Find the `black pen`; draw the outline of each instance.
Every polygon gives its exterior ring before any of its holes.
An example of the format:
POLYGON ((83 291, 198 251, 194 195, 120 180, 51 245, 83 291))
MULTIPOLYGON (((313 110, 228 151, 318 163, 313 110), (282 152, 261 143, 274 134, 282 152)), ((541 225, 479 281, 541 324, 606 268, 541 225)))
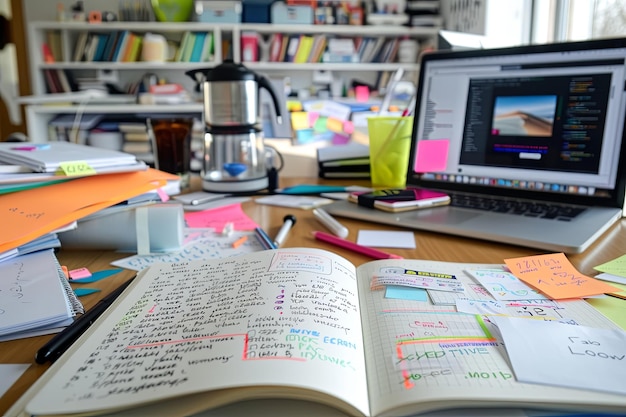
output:
POLYGON ((128 286, 134 280, 134 276, 114 290, 108 295, 100 300, 96 305, 55 336, 35 353, 35 363, 43 364, 47 361, 54 362, 70 347, 119 296, 128 286))

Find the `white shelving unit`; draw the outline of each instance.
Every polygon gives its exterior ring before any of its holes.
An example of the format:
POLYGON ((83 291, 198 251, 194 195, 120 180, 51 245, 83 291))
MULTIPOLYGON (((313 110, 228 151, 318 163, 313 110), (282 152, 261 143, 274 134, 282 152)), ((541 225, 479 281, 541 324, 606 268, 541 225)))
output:
MULTIPOLYGON (((187 70, 201 68, 210 68, 222 62, 222 40, 230 40, 234 62, 241 62, 241 34, 245 31, 253 31, 266 36, 276 33, 291 34, 324 34, 341 37, 382 36, 414 39, 420 44, 432 42, 436 39, 438 28, 367 25, 361 26, 317 25, 235 24, 212 24, 195 22, 173 23, 149 22, 114 22, 98 23, 38 21, 29 23, 28 34, 31 73, 30 77, 34 95, 46 94, 45 70, 67 70, 77 77, 94 77, 103 72, 113 73, 121 87, 140 78, 147 73, 154 73, 161 77, 181 84, 190 91, 194 89, 196 82, 184 74, 187 70), (209 62, 167 62, 163 63, 133 62, 72 62, 75 45, 80 34, 84 32, 111 32, 125 30, 141 34, 150 32, 160 34, 173 41, 180 41, 184 32, 188 31, 213 33, 215 47, 213 60, 209 62), (45 62, 41 47, 47 40, 47 32, 58 32, 63 58, 52 63, 45 62)), ((31 104, 26 107, 28 134, 35 141, 46 141, 48 136, 48 123, 56 114, 69 113, 93 113, 116 114, 155 113, 160 114, 193 113, 201 115, 202 104, 149 106, 132 103, 124 104, 77 104, 55 107, 31 104)), ((246 67, 271 77, 289 77, 294 88, 300 78, 305 86, 315 71, 330 71, 342 77, 361 76, 372 79, 378 71, 393 71, 400 68, 417 75, 418 63, 302 63, 280 62, 245 62, 246 67)))

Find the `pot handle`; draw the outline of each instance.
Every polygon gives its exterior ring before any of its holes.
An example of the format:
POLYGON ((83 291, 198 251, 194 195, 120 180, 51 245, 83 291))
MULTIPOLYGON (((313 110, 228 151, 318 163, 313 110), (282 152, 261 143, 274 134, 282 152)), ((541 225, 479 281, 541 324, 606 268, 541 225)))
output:
POLYGON ((260 75, 256 75, 257 81, 259 88, 265 88, 270 94, 274 103, 275 111, 276 109, 277 120, 279 124, 282 124, 282 116, 280 107, 278 97, 275 92, 273 87, 270 82, 269 79, 264 76, 260 75))

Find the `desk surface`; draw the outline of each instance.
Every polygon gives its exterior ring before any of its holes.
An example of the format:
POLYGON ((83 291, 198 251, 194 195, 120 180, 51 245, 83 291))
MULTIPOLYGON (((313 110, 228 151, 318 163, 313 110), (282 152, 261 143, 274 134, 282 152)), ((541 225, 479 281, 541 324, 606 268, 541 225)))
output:
MULTIPOLYGON (((393 253, 409 258, 457 262, 502 263, 505 258, 533 255, 543 252, 530 248, 520 247, 420 231, 415 231, 416 249, 394 249, 393 253)), ((325 230, 310 211, 257 204, 251 201, 242 204, 243 210, 272 236, 277 233, 283 222, 283 217, 287 214, 296 214, 297 224, 288 235, 282 247, 318 247, 331 250, 348 259, 357 266, 372 259, 365 256, 317 241, 310 235, 313 230, 325 230)), ((0 415, 4 414, 8 409, 49 366, 34 364, 34 353, 53 335, 48 335, 0 343, 0 364, 18 364, 31 363, 30 367, 0 400, 0 415)), ((593 267, 626 254, 626 219, 622 219, 612 227, 593 245, 581 254, 567 256, 581 273, 594 276, 596 272, 593 267)), ((86 267, 93 271, 111 268, 111 262, 129 255, 107 251, 67 251, 61 250, 58 254, 59 261, 70 269, 86 267)), ((109 279, 90 285, 102 289, 101 292, 80 298, 87 310, 121 283, 134 275, 134 271, 127 270, 109 279)), ((378 225, 355 220, 339 219, 350 231, 349 240, 355 241, 359 230, 402 230, 391 226, 378 225)), ((318 179, 304 178, 289 178, 281 181, 281 187, 303 183, 316 183, 318 179)), ((614 299, 614 303, 625 303, 620 309, 626 311, 626 301, 614 299)), ((350 181, 351 184, 369 185, 362 181, 350 181)), ((324 181, 328 184, 341 184, 337 182, 324 181)))

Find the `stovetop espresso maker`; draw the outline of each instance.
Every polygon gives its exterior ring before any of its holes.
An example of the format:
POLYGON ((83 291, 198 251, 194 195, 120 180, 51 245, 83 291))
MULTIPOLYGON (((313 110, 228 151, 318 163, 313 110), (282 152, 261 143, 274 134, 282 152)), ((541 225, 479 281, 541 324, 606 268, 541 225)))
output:
POLYGON ((268 189, 272 192, 277 186, 277 170, 274 165, 275 151, 265 146, 261 124, 261 116, 260 89, 268 90, 274 104, 279 124, 282 118, 278 98, 269 80, 265 77, 247 69, 244 65, 228 60, 213 68, 189 70, 185 73, 200 85, 203 98, 203 117, 205 126, 202 176, 203 190, 211 192, 223 192, 227 193, 252 192, 268 189))

